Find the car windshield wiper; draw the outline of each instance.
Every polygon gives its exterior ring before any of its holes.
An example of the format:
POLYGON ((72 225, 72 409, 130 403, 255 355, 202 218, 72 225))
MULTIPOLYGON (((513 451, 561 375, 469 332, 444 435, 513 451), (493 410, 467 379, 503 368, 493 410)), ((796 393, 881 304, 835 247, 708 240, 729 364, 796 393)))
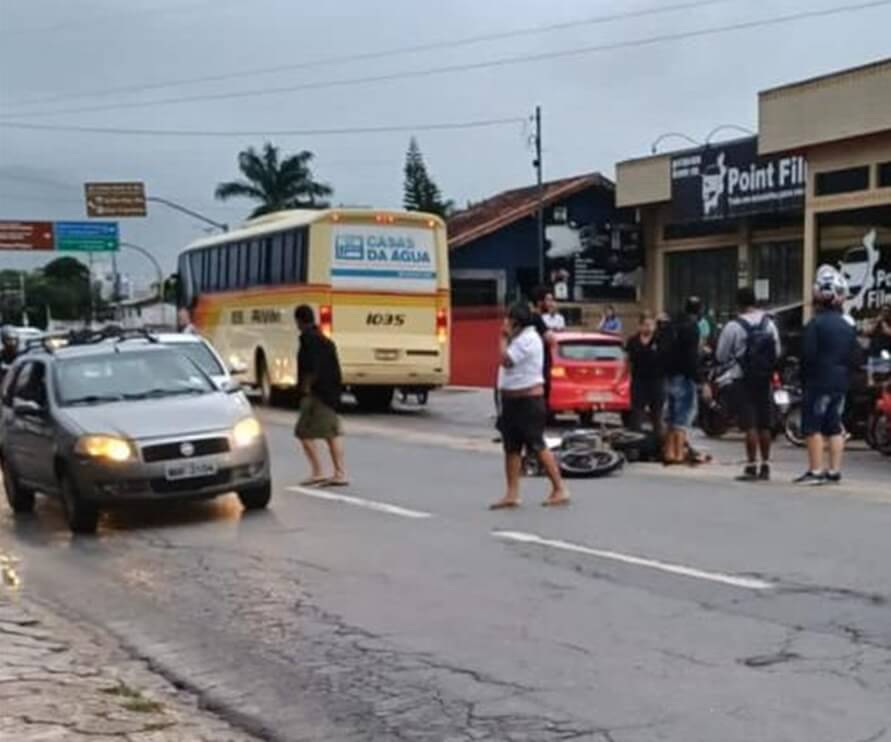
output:
POLYGON ((65 405, 86 405, 120 401, 124 398, 120 395, 109 395, 93 394, 66 400, 65 401, 65 405))
POLYGON ((181 388, 177 389, 159 388, 155 388, 142 392, 125 394, 124 397, 128 400, 136 400, 172 396, 192 394, 203 394, 207 390, 196 388, 181 388))

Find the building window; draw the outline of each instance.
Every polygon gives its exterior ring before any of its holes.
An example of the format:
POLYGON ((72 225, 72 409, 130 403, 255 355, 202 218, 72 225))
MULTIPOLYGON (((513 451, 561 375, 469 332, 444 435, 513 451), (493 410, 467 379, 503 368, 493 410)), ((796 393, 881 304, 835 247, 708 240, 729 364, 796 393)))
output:
POLYGON ((803 261, 803 246, 800 240, 755 243, 752 245, 750 255, 752 284, 760 301, 773 307, 780 307, 794 304, 802 301, 803 261))
POLYGON ((840 170, 817 173, 815 188, 817 197, 865 190, 869 189, 869 166, 864 166, 840 170))
POLYGON ((891 187, 891 162, 887 162, 878 164, 878 185, 883 188, 887 187, 891 187))

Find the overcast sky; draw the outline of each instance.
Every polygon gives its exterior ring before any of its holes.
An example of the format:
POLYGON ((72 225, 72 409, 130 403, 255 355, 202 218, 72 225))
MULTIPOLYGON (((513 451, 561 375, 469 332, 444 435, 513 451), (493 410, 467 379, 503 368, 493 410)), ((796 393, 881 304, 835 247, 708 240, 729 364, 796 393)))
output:
MULTIPOLYGON (((578 23, 561 30, 369 60, 341 62, 219 81, 87 97, 82 94, 387 50, 679 4, 684 0, 401 0, 332 0, 327 3, 279 0, 0 0, 0 116, 44 124, 131 128, 256 131, 431 124, 529 116, 537 102, 543 106, 546 179, 597 170, 613 178, 615 161, 647 153, 655 137, 674 130, 701 140, 715 125, 731 123, 755 129, 758 90, 888 57, 891 4, 850 13, 654 44, 431 76, 209 101, 133 106, 158 99, 257 90, 518 57, 680 33, 823 8, 862 4, 863 0, 727 0, 695 8, 604 23, 578 23), (46 113, 67 108, 106 107, 122 104, 130 107, 84 112, 46 113)), ((262 137, 175 138, 0 129, 0 219, 84 219, 82 182, 92 180, 144 180, 151 194, 173 199, 223 222, 237 223, 250 210, 248 203, 213 201, 215 183, 236 176, 235 157, 241 147, 262 144, 262 137)), ((460 204, 533 182, 527 125, 513 123, 492 128, 417 132, 428 167, 447 197, 460 204)), ((316 153, 315 174, 335 187, 335 203, 400 206, 403 158, 410 132, 368 135, 275 137, 284 150, 308 149, 316 153)), ((153 205, 148 218, 122 220, 122 238, 153 250, 170 271, 180 248, 204 232, 200 222, 153 205)), ((153 275, 143 257, 122 253, 123 267, 141 278, 153 275)), ((31 265, 35 258, 3 253, 0 267, 31 265)))

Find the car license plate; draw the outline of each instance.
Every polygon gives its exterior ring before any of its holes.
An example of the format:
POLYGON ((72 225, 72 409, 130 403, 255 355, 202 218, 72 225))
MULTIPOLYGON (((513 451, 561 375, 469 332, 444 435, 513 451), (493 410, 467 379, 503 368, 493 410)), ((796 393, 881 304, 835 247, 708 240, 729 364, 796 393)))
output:
POLYGON ((174 481, 186 479, 212 476, 217 473, 217 465, 213 462, 191 461, 185 461, 168 464, 165 472, 167 481, 174 481))
POLYGON ((587 395, 587 401, 594 403, 601 403, 608 402, 612 400, 612 394, 609 392, 602 392, 598 391, 596 392, 589 392, 587 395))
POLYGON ((774 401, 776 405, 781 406, 786 406, 790 404, 790 396, 788 391, 784 390, 776 390, 774 393, 774 401))

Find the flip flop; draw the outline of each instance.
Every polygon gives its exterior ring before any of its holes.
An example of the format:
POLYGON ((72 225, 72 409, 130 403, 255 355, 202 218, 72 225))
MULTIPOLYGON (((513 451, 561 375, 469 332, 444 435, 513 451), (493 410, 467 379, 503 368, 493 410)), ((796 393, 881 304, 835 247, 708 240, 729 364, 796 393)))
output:
POLYGON ((326 487, 348 487, 350 484, 349 480, 327 479, 322 481, 321 486, 326 487))
POLYGON ((500 510, 511 509, 515 509, 520 507, 520 501, 500 501, 493 503, 489 506, 489 510, 493 511, 500 510))
POLYGON ((569 505, 571 501, 570 497, 567 496, 559 499, 547 499, 541 503, 542 507, 558 507, 565 506, 569 505))
POLYGON ((300 482, 300 486, 317 486, 322 485, 328 480, 324 477, 320 477, 318 478, 309 478, 304 480, 300 482))

